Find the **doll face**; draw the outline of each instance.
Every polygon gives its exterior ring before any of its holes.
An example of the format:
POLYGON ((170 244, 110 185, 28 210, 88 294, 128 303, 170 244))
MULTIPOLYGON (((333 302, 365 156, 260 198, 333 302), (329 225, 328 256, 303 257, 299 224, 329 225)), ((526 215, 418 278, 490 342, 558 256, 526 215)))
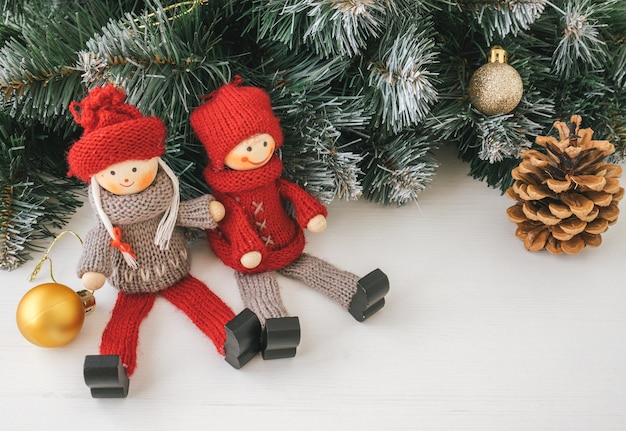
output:
POLYGON ((99 185, 106 190, 116 195, 128 195, 138 193, 149 187, 155 179, 158 169, 158 157, 147 160, 131 160, 122 162, 112 165, 96 174, 95 178, 99 185))
POLYGON ((275 147, 275 141, 273 137, 268 134, 257 134, 239 143, 224 159, 224 164, 228 167, 234 170, 241 171, 251 170, 259 168, 267 164, 273 155, 275 147))

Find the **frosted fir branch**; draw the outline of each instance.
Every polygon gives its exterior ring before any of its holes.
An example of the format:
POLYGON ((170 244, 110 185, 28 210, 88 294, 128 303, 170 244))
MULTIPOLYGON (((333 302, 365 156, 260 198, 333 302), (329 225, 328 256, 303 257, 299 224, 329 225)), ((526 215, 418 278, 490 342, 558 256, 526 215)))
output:
POLYGON ((336 57, 325 59, 309 51, 299 52, 290 52, 290 55, 285 55, 284 45, 277 43, 262 45, 269 59, 266 68, 275 71, 271 80, 271 88, 275 88, 275 93, 287 95, 310 94, 326 94, 336 80, 340 79, 350 65, 350 59, 343 57, 336 57))
POLYGON ((389 131, 396 133, 407 127, 416 125, 429 114, 432 106, 437 100, 437 91, 435 85, 437 73, 430 71, 429 67, 437 61, 437 54, 432 36, 432 27, 428 25, 424 27, 410 21, 395 31, 391 31, 380 42, 378 57, 372 60, 368 67, 369 71, 368 85, 373 89, 371 96, 371 107, 377 114, 376 125, 384 125, 389 131))
POLYGON ((272 59, 267 66, 276 69, 269 86, 275 109, 286 122, 311 121, 316 122, 318 118, 322 118, 338 130, 359 133, 363 132, 371 120, 371 113, 365 107, 366 103, 363 98, 360 89, 349 89, 343 88, 342 80, 350 64, 350 60, 339 57, 331 59, 324 59, 310 52, 294 53, 289 57, 279 54, 284 52, 279 44, 274 44, 267 51, 272 59))
POLYGON ((15 17, 15 21, 20 23, 20 34, 7 40, 0 48, 0 89, 6 97, 0 103, 5 111, 13 117, 25 122, 40 122, 56 130, 72 131, 73 127, 69 120, 71 116, 67 110, 69 103, 81 94, 82 90, 79 73, 75 68, 76 52, 83 48, 83 42, 92 36, 110 16, 116 13, 115 8, 96 2, 30 2, 24 4, 23 15, 15 17))
POLYGON ((438 164, 430 152, 437 147, 424 134, 412 133, 403 133, 386 139, 379 137, 372 150, 365 158, 363 164, 365 175, 363 179, 364 196, 368 199, 386 205, 394 204, 400 206, 412 202, 416 202, 421 192, 430 185, 438 167, 438 164))
POLYGON ((0 90, 5 96, 1 103, 11 115, 24 121, 36 120, 52 126, 66 110, 65 102, 69 103, 76 90, 77 80, 72 79, 75 72, 73 68, 73 52, 64 44, 63 40, 50 41, 47 45, 48 50, 37 50, 33 52, 32 46, 41 46, 46 36, 33 29, 22 35, 19 39, 14 38, 6 42, 0 50, 0 90))
POLYGON ((520 152, 531 147, 530 141, 524 142, 519 146, 507 132, 504 126, 508 120, 512 118, 514 114, 508 114, 488 117, 485 117, 477 122, 478 135, 481 142, 481 148, 478 155, 482 160, 486 160, 490 163, 496 163, 508 158, 520 157, 520 152))
POLYGON ((0 46, 4 45, 4 43, 12 38, 20 38, 20 31, 21 25, 15 22, 9 21, 9 14, 4 15, 4 22, 0 22, 0 46))
POLYGON ((302 45, 302 40, 297 30, 306 25, 306 11, 309 6, 307 2, 303 3, 295 1, 277 0, 253 0, 251 10, 252 18, 246 31, 253 32, 257 32, 259 39, 266 39, 284 44, 290 49, 297 48, 302 45))
POLYGON ((327 56, 334 54, 343 55, 351 57, 359 53, 367 44, 368 38, 379 36, 382 31, 386 9, 384 2, 372 0, 345 0, 341 1, 323 0, 313 2, 311 9, 308 13, 312 20, 310 25, 303 36, 305 43, 310 39, 317 51, 327 56), (334 45, 336 50, 331 49, 334 45))
POLYGON ((308 46, 316 53, 325 57, 340 56, 352 57, 360 53, 366 46, 369 38, 378 36, 382 33, 386 14, 394 11, 395 0, 345 0, 341 1, 325 0, 272 0, 268 1, 255 1, 253 9, 255 16, 254 23, 258 22, 258 37, 280 42, 295 50, 303 46, 308 46))
MULTIPOLYGON (((327 204, 335 199, 356 200, 360 198, 363 192, 359 177, 362 173, 359 167, 362 156, 342 146, 318 148, 314 149, 309 146, 317 146, 316 139, 312 139, 302 147, 285 145, 282 150, 282 157, 284 161, 284 176, 299 184, 322 202, 327 204)), ((318 129, 306 129, 302 132, 319 133, 318 129)), ((310 134, 306 137, 311 138, 310 134)))
POLYGON ((188 200, 211 192, 202 175, 201 170, 208 162, 206 151, 199 140, 195 139, 195 133, 190 129, 189 118, 186 116, 179 119, 179 123, 172 124, 168 124, 168 132, 165 143, 166 152, 163 157, 166 162, 179 177, 180 183, 181 200, 188 200))
POLYGON ((179 123, 179 119, 189 114, 189 109, 197 104, 199 97, 231 79, 230 62, 216 51, 219 38, 213 28, 219 20, 208 20, 207 26, 199 15, 191 13, 182 16, 171 22, 156 1, 154 6, 147 9, 140 15, 126 14, 123 19, 109 22, 100 32, 86 42, 86 49, 80 52, 78 64, 82 72, 82 80, 90 88, 109 82, 122 86, 126 91, 129 103, 139 106, 146 112, 154 113, 172 123, 179 123))
POLYGON ((78 59, 76 65, 77 70, 81 71, 81 80, 84 85, 88 87, 92 87, 94 82, 106 82, 111 79, 111 75, 109 71, 110 65, 108 61, 103 57, 99 53, 87 50, 81 50, 78 54, 78 59))
POLYGON ((511 34, 515 36, 524 31, 529 30, 531 24, 540 17, 544 10, 547 3, 547 0, 508 0, 504 1, 494 0, 463 0, 458 2, 463 10, 470 11, 476 21, 481 26, 488 45, 497 38, 501 39, 511 34))
POLYGON ((529 87, 514 113, 487 117, 478 114, 476 122, 477 139, 480 144, 479 158, 492 164, 499 163, 507 159, 519 159, 522 152, 532 147, 535 137, 541 133, 547 123, 553 121, 554 105, 552 101, 541 97, 535 89, 529 87))
POLYGON ((301 185, 324 203, 328 203, 334 199, 356 200, 362 195, 362 187, 358 178, 361 173, 359 166, 363 156, 353 151, 359 141, 345 142, 343 130, 363 129, 370 118, 363 113, 364 108, 354 109, 354 98, 326 96, 317 94, 307 97, 306 93, 284 96, 283 103, 274 104, 274 110, 281 119, 285 136, 285 144, 282 151, 286 176, 301 185))
POLYGON ((472 110, 466 119, 467 124, 475 124, 474 128, 466 126, 460 134, 457 143, 461 151, 460 155, 463 160, 470 163, 470 176, 485 182, 490 186, 505 191, 512 183, 511 171, 519 162, 519 154, 525 149, 530 147, 536 136, 543 133, 553 125, 555 106, 552 100, 541 96, 540 92, 531 86, 525 92, 524 97, 512 115, 485 117, 481 114, 472 110))
POLYGON ((0 205, 0 270, 14 270, 30 258, 29 245, 35 232, 34 226, 44 210, 44 200, 30 196, 29 184, 23 184, 22 190, 14 188, 10 190, 6 187, 0 192, 2 201, 0 205))
POLYGON ((0 128, 0 143, 0 209, 0 270, 11 270, 16 268, 28 259, 27 243, 33 234, 36 221, 41 216, 43 209, 43 199, 34 199, 31 195, 33 183, 16 180, 23 165, 23 154, 25 149, 23 136, 7 135, 5 128, 0 128))
POLYGON ((438 104, 437 108, 424 120, 424 127, 430 134, 432 140, 455 143, 461 152, 465 151, 473 143, 476 127, 476 123, 478 116, 469 103, 468 103, 460 97, 456 99, 445 100, 438 104))
POLYGON ((529 130, 521 125, 520 119, 514 118, 513 114, 502 115, 480 118, 477 123, 478 138, 482 144, 478 154, 479 158, 493 164, 511 158, 520 158, 522 152, 530 148, 532 145, 530 138, 534 130, 529 130))
MULTIPOLYGON (((321 147, 318 143, 314 143, 317 148, 316 152, 317 156, 324 167, 324 172, 322 177, 316 177, 308 172, 304 184, 304 188, 310 188, 316 192, 323 203, 330 203, 333 199, 352 200, 357 200, 363 195, 363 189, 359 178, 362 172, 359 166, 362 160, 362 156, 349 150, 357 141, 343 145, 337 145, 321 147), (315 187, 315 183, 321 184, 325 183, 327 178, 332 179, 332 184, 330 188, 315 187), (329 178, 328 174, 329 172, 333 174, 329 178)), ((310 128, 307 132, 314 132, 310 128)))
POLYGON ((362 104, 361 98, 357 95, 353 97, 336 97, 320 105, 318 109, 322 109, 324 113, 322 120, 315 122, 307 121, 308 128, 303 133, 309 137, 313 137, 312 148, 316 148, 317 156, 333 174, 334 182, 334 198, 346 200, 356 200, 361 197, 363 190, 360 180, 361 171, 359 166, 362 160, 362 155, 354 152, 358 145, 362 143, 360 138, 347 142, 344 136, 347 132, 356 133, 363 131, 369 123, 370 118, 362 104), (322 133, 317 134, 313 133, 320 128, 322 133))
POLYGON ((52 236, 52 230, 60 227, 68 221, 69 217, 81 203, 77 196, 76 190, 80 187, 77 182, 65 178, 64 163, 58 161, 64 157, 62 153, 50 157, 50 148, 46 147, 52 138, 41 135, 34 135, 34 140, 26 139, 27 133, 0 111, 0 269, 9 270, 16 268, 28 259, 32 250, 36 249, 35 241, 52 236), (63 175, 60 179, 54 176, 63 175))
MULTIPOLYGON (((553 55, 553 66, 556 73, 566 79, 576 76, 589 69, 596 70, 602 69, 604 62, 608 55, 606 43, 601 37, 600 29, 607 26, 594 17, 602 13, 608 4, 597 6, 590 0, 574 0, 567 3, 563 11, 562 24, 563 35, 556 48, 553 55)), ((615 3, 610 1, 606 3, 615 3)))
POLYGON ((0 10, 4 10, 3 17, 4 19, 11 15, 19 15, 23 11, 24 5, 24 0, 0 0, 0 10))
POLYGON ((624 39, 618 47, 613 59, 613 78, 617 86, 622 87, 622 89, 626 89, 626 39, 624 39))
POLYGON ((618 115, 611 115, 611 117, 606 119, 606 126, 605 130, 607 134, 604 139, 608 140, 615 146, 615 152, 607 158, 610 163, 622 164, 626 164, 626 119, 618 115))

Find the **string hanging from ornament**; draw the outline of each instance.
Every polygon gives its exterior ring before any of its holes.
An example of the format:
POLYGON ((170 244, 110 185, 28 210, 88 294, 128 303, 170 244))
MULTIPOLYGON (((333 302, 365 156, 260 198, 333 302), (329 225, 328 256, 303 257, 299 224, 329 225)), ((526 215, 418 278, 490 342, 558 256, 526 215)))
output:
POLYGON ((491 48, 489 54, 489 61, 476 70, 470 79, 468 92, 471 104, 482 113, 487 116, 508 114, 514 110, 521 100, 523 93, 523 81, 518 72, 508 64, 508 53, 501 46, 497 45, 491 48))
POLYGON ((66 285, 58 283, 54 277, 52 267, 52 260, 49 256, 50 251, 60 238, 69 233, 76 237, 82 245, 82 239, 75 233, 71 231, 62 231, 53 241, 35 267, 29 278, 32 283, 46 260, 50 263, 50 276, 53 281, 35 286, 26 293, 19 302, 16 313, 16 322, 19 330, 26 340, 40 347, 59 347, 65 345, 74 339, 82 328, 85 316, 94 310, 96 304, 93 292, 87 290, 75 291, 66 285))
MULTIPOLYGON (((190 13, 199 5, 205 4, 209 0, 187 0, 189 1, 184 1, 164 7, 161 11, 151 13, 146 15, 146 18, 150 19, 154 18, 161 13, 164 13, 167 17, 167 21, 173 21, 181 17, 190 13), (175 12, 179 9, 182 9, 187 8, 179 12, 175 12)), ((154 20, 154 22, 150 24, 156 26, 160 24, 158 20, 154 20)), ((138 18, 133 21, 137 24, 141 23, 138 18)), ((138 28, 145 28, 145 25, 138 25, 138 28)))

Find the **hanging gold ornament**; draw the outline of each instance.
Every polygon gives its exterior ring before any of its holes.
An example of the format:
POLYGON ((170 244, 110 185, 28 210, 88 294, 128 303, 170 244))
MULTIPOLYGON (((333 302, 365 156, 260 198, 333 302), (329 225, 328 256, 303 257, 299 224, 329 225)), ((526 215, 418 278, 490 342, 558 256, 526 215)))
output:
POLYGON ((508 64, 508 52, 498 45, 491 48, 489 55, 489 62, 485 64, 475 71, 470 80, 468 94, 469 92, 470 101, 474 107, 484 114, 489 116, 494 115, 509 114, 519 103, 523 94, 523 82, 519 74, 513 67, 508 64))
POLYGON ((95 300, 93 294, 89 291, 76 292, 67 286, 57 283, 43 283, 29 290, 20 301, 17 308, 16 319, 19 330, 28 341, 38 346, 45 347, 57 347, 65 345, 74 339, 83 326, 85 315, 95 307, 95 300))
POLYGON ((83 290, 76 292, 67 286, 56 282, 52 273, 52 262, 48 255, 49 251, 59 238, 68 232, 80 239, 77 235, 69 231, 64 231, 55 239, 35 268, 30 277, 30 281, 34 280, 44 261, 49 260, 51 277, 54 282, 41 284, 29 290, 20 301, 17 308, 16 317, 17 326, 24 338, 35 345, 43 347, 58 347, 66 344, 73 340, 80 331, 83 325, 85 316, 95 309, 95 297, 91 291, 83 290))

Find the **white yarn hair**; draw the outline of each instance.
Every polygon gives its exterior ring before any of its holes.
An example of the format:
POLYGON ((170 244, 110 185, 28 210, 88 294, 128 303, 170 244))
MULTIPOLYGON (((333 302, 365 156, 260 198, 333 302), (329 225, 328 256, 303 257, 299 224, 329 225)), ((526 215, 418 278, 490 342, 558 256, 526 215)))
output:
MULTIPOLYGON (((170 240, 177 221, 180 198, 179 182, 178 178, 171 168, 160 158, 158 158, 159 165, 169 177, 173 186, 173 195, 169 205, 157 228, 154 240, 155 245, 159 246, 162 251, 169 247, 170 240)), ((115 239, 114 228, 109 218, 104 211, 102 207, 100 188, 99 184, 94 176, 92 176, 90 185, 97 214, 112 239, 115 239)), ((130 252, 124 252, 120 250, 122 252, 124 259, 129 266, 135 269, 138 267, 136 260, 130 252)))
POLYGON ((178 178, 171 168, 159 157, 159 164, 171 180, 174 189, 170 204, 159 224, 157 228, 156 234, 154 239, 154 243, 159 246, 161 250, 165 250, 169 247, 170 239, 177 222, 180 199, 179 181, 178 178))

